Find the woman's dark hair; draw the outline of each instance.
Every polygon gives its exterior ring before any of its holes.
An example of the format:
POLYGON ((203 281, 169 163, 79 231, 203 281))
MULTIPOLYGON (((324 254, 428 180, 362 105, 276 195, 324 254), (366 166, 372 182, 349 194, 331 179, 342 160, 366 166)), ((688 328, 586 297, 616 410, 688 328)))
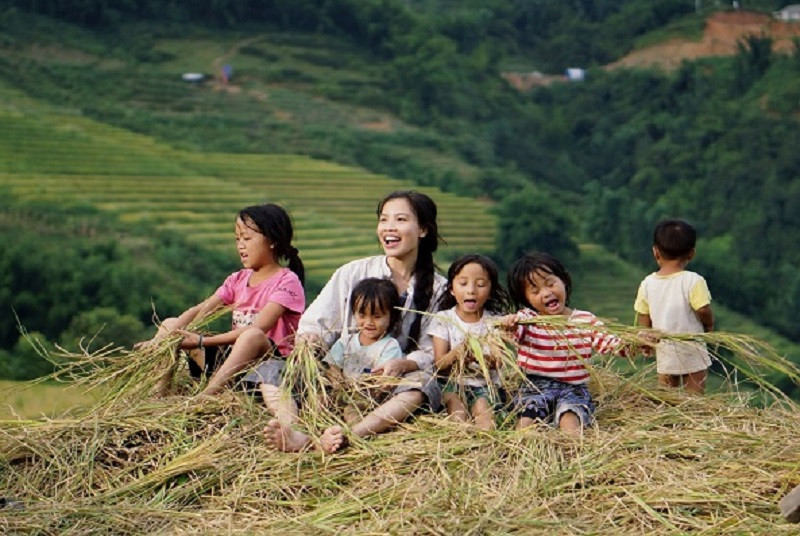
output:
POLYGON ((686 258, 696 246, 696 232, 692 225, 683 220, 677 219, 668 219, 659 222, 654 229, 653 244, 665 259, 669 260, 686 258))
POLYGON ((293 239, 293 228, 290 216, 282 207, 272 203, 249 206, 239 211, 237 216, 244 224, 268 238, 273 245, 276 258, 287 260, 289 269, 297 275, 301 283, 304 283, 304 267, 297 250, 291 243, 293 239))
MULTIPOLYGON (((434 287, 434 276, 436 267, 433 258, 433 254, 437 249, 441 238, 438 233, 437 214, 437 208, 435 202, 425 194, 413 190, 392 192, 381 200, 376 211, 379 219, 386 203, 395 199, 406 199, 417 219, 418 225, 426 231, 426 235, 420 238, 416 262, 413 273, 415 277, 415 285, 413 291, 414 299, 413 308, 418 311, 426 311, 431 303, 434 287)), ((422 314, 416 313, 408 335, 410 341, 416 345, 420 335, 422 314)), ((404 351, 411 350, 404 347, 404 351)))
POLYGON ((401 306, 400 297, 394 284, 390 279, 376 278, 365 278, 357 283, 353 289, 350 298, 350 307, 352 313, 366 314, 370 311, 375 312, 388 312, 390 316, 390 322, 386 333, 391 333, 401 316, 401 306))
POLYGON ((443 310, 453 308, 457 303, 456 298, 452 295, 453 281, 463 268, 470 264, 478 264, 488 274, 490 285, 490 294, 488 299, 484 305, 484 309, 493 313, 505 313, 510 307, 510 298, 507 292, 499 282, 499 276, 496 264, 489 258, 485 256, 477 254, 469 254, 460 257, 453 262, 448 269, 447 280, 448 280, 446 292, 442 294, 439 303, 439 308, 443 310))
POLYGON ((553 275, 561 279, 565 287, 566 295, 566 304, 568 306, 572 288, 572 283, 570 275, 560 261, 548 253, 536 252, 525 255, 513 263, 508 273, 508 285, 511 298, 518 307, 534 307, 528 301, 526 295, 526 288, 528 284, 533 284, 532 275, 536 273, 544 273, 553 275))

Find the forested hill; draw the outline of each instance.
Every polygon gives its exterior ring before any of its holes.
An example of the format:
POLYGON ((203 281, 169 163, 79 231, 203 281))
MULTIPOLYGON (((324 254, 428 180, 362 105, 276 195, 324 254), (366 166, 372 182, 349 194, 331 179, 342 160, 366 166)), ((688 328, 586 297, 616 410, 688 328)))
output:
MULTIPOLYGON (((24 54, 5 54, 0 61, 2 78, 35 96, 72 105, 88 115, 196 149, 224 146, 228 151, 276 150, 312 154, 476 196, 484 195, 497 201, 500 221, 498 257, 505 262, 533 247, 552 251, 569 259, 582 241, 594 241, 645 267, 650 265, 650 233, 655 221, 667 216, 684 217, 695 223, 701 237, 695 269, 707 275, 715 298, 793 338, 800 334, 796 318, 800 311, 800 236, 800 128, 800 44, 788 53, 777 53, 769 36, 756 35, 743 40, 736 56, 687 61, 674 71, 619 69, 608 71, 601 68, 655 38, 698 34, 715 3, 671 0, 458 1, 346 0, 158 1, 47 0, 6 2, 0 13, 3 49, 27 51, 26 31, 36 22, 25 9, 73 24, 74 31, 50 35, 52 42, 68 39, 78 48, 84 31, 112 51, 88 71, 85 64, 55 66, 33 62, 24 54), (198 27, 241 43, 250 57, 270 62, 271 51, 245 40, 266 31, 342 44, 335 55, 304 59, 330 70, 325 77, 291 66, 270 72, 272 83, 303 90, 329 100, 367 108, 403 122, 404 127, 382 136, 373 132, 328 133, 312 123, 292 131, 268 128, 260 117, 238 124, 203 125, 189 130, 181 121, 182 109, 159 110, 125 82, 119 64, 145 73, 149 65, 167 64, 176 58, 162 43, 180 32, 199 33, 198 27), (589 69, 582 83, 558 83, 523 94, 508 86, 499 73, 510 68, 556 73, 575 66, 589 69), (341 80, 336 72, 360 72, 341 80)), ((771 13, 786 2, 742 1, 742 8, 771 13)), ((257 76, 246 68, 233 74, 255 84, 257 76)), ((166 82, 154 75, 151 88, 166 82)))

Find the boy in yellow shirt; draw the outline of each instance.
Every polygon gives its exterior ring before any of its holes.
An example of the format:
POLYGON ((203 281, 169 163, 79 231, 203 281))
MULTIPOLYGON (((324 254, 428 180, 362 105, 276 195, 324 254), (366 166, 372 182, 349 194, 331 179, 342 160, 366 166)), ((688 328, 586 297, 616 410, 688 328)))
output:
MULTIPOLYGON (((714 326, 714 318, 711 306, 711 296, 704 278, 698 274, 684 269, 695 255, 696 231, 689 223, 678 219, 668 219, 658 223, 654 231, 653 254, 660 270, 647 276, 640 285, 634 306, 638 325, 655 328, 666 333, 700 333, 712 331, 714 326)), ((711 361, 705 344, 685 341, 661 341, 656 348, 657 369, 660 385, 678 387, 682 385, 687 392, 704 394, 708 370, 711 361)))

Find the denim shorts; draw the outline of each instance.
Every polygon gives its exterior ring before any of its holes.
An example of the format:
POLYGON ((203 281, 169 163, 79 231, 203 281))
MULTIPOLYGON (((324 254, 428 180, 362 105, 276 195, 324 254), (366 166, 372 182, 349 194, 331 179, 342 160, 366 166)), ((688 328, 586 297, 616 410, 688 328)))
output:
POLYGON ((529 375, 526 383, 521 386, 513 401, 514 406, 521 416, 550 423, 557 428, 561 417, 566 412, 574 412, 580 420, 582 426, 591 426, 594 421, 595 406, 586 384, 571 384, 545 377, 529 375))

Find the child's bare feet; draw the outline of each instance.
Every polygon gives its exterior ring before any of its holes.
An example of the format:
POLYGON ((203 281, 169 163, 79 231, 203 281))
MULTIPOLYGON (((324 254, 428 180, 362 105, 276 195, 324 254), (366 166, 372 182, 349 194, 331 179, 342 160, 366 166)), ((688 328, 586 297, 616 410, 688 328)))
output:
POLYGON ((264 430, 264 434, 268 442, 276 449, 285 452, 300 452, 309 446, 310 442, 310 438, 301 432, 293 430, 289 426, 284 426, 276 419, 271 419, 268 423, 264 430))
POLYGON ((347 441, 340 426, 331 426, 325 430, 320 438, 320 446, 323 451, 330 454, 334 453, 348 445, 347 441))

